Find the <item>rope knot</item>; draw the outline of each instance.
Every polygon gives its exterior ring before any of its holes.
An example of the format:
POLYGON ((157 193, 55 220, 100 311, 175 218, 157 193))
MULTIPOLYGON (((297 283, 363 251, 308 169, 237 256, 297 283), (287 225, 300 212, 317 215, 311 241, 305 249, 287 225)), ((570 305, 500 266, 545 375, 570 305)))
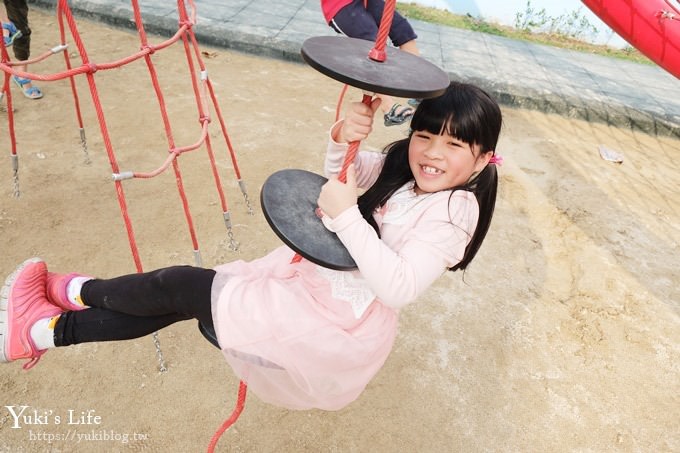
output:
POLYGON ((186 25, 188 29, 191 29, 193 26, 194 25, 192 21, 190 20, 185 20, 179 22, 180 27, 182 27, 186 25))
POLYGON ((210 116, 205 115, 200 117, 199 118, 199 123, 202 124, 206 123, 210 124, 211 120, 210 116))
POLYGON ((89 69, 89 71, 88 72, 92 74, 96 73, 98 70, 98 68, 96 64, 94 63, 88 63, 87 65, 89 69))
POLYGON ((140 48, 142 51, 146 51, 148 55, 153 55, 155 52, 155 47, 147 44, 145 45, 140 47, 140 48))

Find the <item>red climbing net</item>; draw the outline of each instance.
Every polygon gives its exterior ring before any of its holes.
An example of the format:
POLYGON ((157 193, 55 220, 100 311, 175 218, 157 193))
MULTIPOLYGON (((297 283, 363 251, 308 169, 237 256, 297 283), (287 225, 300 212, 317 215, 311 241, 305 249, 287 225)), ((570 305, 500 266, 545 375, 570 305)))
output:
POLYGON ((184 153, 205 147, 212 166, 212 172, 232 246, 236 246, 231 229, 230 215, 220 176, 216 166, 216 160, 208 128, 210 122, 209 103, 213 107, 219 122, 236 177, 250 212, 252 212, 235 154, 227 133, 227 129, 192 28, 195 23, 195 10, 193 1, 189 0, 189 10, 183 0, 178 0, 179 28, 171 38, 159 44, 152 44, 148 41, 137 0, 132 0, 134 19, 140 39, 140 51, 114 62, 95 62, 91 61, 66 0, 59 0, 56 7, 62 43, 36 58, 24 61, 10 62, 6 48, 2 48, 0 67, 4 73, 3 92, 6 96, 9 130, 15 185, 15 196, 19 196, 17 150, 14 129, 14 118, 9 81, 12 75, 39 81, 54 81, 69 78, 84 149, 87 151, 79 99, 74 76, 84 75, 87 79, 105 147, 113 173, 113 178, 137 271, 142 272, 142 267, 132 225, 128 213, 122 182, 128 179, 154 177, 173 167, 194 251, 199 265, 200 259, 198 243, 192 218, 184 190, 178 157, 184 153), (118 68, 140 59, 144 60, 149 72, 162 117, 168 144, 168 156, 158 168, 148 172, 120 171, 111 140, 95 77, 95 72, 118 68), (191 75, 191 80, 197 106, 201 131, 195 143, 181 147, 175 143, 163 93, 152 57, 153 53, 181 41, 184 47, 191 75), (66 70, 52 74, 40 74, 24 72, 14 69, 16 65, 36 63, 60 52, 64 55, 66 70), (82 60, 80 66, 72 64, 66 43, 67 28, 82 60))
MULTIPOLYGON (((19 197, 19 169, 13 104, 9 83, 11 75, 33 80, 49 82, 69 78, 83 150, 89 161, 79 97, 75 81, 76 76, 86 77, 103 141, 113 174, 113 179, 133 258, 137 272, 143 272, 141 261, 132 223, 128 211, 123 182, 130 179, 145 179, 155 177, 172 167, 183 208, 197 266, 202 264, 195 227, 184 188, 179 158, 182 154, 202 148, 207 150, 213 176, 230 242, 230 248, 236 249, 237 245, 233 235, 229 210, 208 129, 211 122, 210 110, 211 106, 218 121, 235 175, 250 214, 252 209, 225 123, 192 28, 196 22, 196 10, 193 0, 177 0, 178 29, 172 37, 158 44, 150 44, 146 33, 138 1, 131 0, 134 18, 140 41, 140 50, 124 58, 110 62, 95 62, 90 59, 71 10, 66 0, 57 0, 56 14, 60 32, 60 44, 39 56, 30 60, 11 62, 4 44, 0 44, 0 68, 4 73, 3 93, 6 98, 15 197, 19 197), (134 171, 121 171, 112 145, 95 75, 99 71, 114 69, 142 59, 146 64, 161 114, 167 142, 168 155, 157 169, 146 172, 134 171), (191 76, 191 82, 197 107, 200 132, 194 143, 183 146, 178 145, 175 141, 156 67, 153 60, 153 54, 178 42, 183 45, 191 76), (16 70, 17 65, 35 64, 61 52, 65 62, 65 71, 51 74, 30 73, 16 70), (72 62, 67 43, 67 31, 76 47, 81 61, 77 63, 72 62)), ((237 404, 232 415, 222 426, 211 442, 209 450, 213 449, 219 437, 238 417, 243 408, 246 394, 246 385, 241 381, 237 404)), ((157 337, 154 335, 161 371, 165 369, 157 337)))

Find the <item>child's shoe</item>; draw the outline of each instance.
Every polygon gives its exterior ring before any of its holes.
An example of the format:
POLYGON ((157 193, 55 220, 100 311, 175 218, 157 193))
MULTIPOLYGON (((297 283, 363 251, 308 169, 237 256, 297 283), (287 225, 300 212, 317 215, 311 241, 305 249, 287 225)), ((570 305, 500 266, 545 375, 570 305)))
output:
POLYGON ((412 117, 414 113, 414 109, 410 107, 404 107, 397 103, 395 103, 392 107, 389 112, 384 115, 384 122, 385 126, 391 126, 403 124, 407 121, 412 117))
POLYGON ((34 366, 46 351, 37 349, 31 337, 31 328, 37 321, 61 314, 62 310, 49 302, 46 295, 47 266, 40 258, 33 258, 24 262, 6 279, 5 284, 0 292, 0 362, 8 362, 20 359, 30 359, 22 368, 28 369, 34 366))
POLYGON ((3 32, 4 46, 8 47, 12 46, 15 40, 22 36, 22 32, 16 28, 13 22, 9 22, 5 23, 2 23, 2 29, 7 30, 9 35, 5 36, 3 32))
POLYGON ((53 304, 66 311, 78 311, 89 308, 83 304, 79 296, 72 300, 69 298, 68 291, 68 284, 75 278, 81 278, 86 281, 93 278, 76 273, 62 274, 48 272, 47 274, 46 287, 47 299, 53 304))

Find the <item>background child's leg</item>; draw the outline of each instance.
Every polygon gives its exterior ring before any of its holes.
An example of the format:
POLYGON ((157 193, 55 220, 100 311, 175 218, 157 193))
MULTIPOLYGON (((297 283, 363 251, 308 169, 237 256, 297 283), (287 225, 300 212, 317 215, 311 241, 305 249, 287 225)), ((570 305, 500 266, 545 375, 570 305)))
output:
MULTIPOLYGON (((408 20, 395 11, 393 15, 389 36, 395 46, 400 47, 404 50, 419 55, 415 46, 416 34, 408 20), (406 48, 401 46, 413 40, 413 45, 406 48)), ((383 11, 386 3, 382 0, 368 0, 367 11, 372 17, 378 27, 382 20, 383 11)))
POLYGON ((22 36, 18 38, 14 41, 13 50, 16 60, 20 61, 29 59, 30 53, 31 30, 28 23, 28 6, 26 0, 12 0, 14 1, 4 2, 7 15, 10 21, 22 32, 22 36))
POLYGON ((363 0, 355 0, 340 10, 333 18, 329 25, 337 32, 346 36, 372 41, 375 41, 378 29, 378 26, 375 20, 363 6, 363 0))
MULTIPOLYGON (((28 20, 28 16, 29 8, 26 0, 5 0, 5 6, 8 18, 16 27, 21 32, 21 36, 15 39, 13 43, 13 50, 16 61, 28 60, 30 56, 31 32, 28 20)), ((43 93, 38 87, 34 85, 31 79, 15 76, 14 75, 13 80, 19 87, 25 96, 32 99, 39 99, 43 97, 43 93)), ((14 66, 17 71, 28 72, 28 67, 24 64, 14 66)))

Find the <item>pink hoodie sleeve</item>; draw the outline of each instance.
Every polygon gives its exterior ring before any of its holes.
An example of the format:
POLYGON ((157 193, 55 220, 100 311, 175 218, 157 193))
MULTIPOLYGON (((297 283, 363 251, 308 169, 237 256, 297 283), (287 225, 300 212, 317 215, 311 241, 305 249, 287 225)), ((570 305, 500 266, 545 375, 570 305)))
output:
POLYGON ((399 308, 413 301, 420 295, 448 268, 460 261, 476 224, 478 213, 478 206, 473 194, 462 191, 454 192, 449 204, 449 192, 438 193, 436 199, 411 227, 406 229, 398 250, 394 250, 378 237, 375 231, 362 217, 356 205, 339 215, 328 224, 329 228, 337 234, 341 241, 345 245, 357 264, 360 272, 378 298, 384 303, 394 308, 399 308))

